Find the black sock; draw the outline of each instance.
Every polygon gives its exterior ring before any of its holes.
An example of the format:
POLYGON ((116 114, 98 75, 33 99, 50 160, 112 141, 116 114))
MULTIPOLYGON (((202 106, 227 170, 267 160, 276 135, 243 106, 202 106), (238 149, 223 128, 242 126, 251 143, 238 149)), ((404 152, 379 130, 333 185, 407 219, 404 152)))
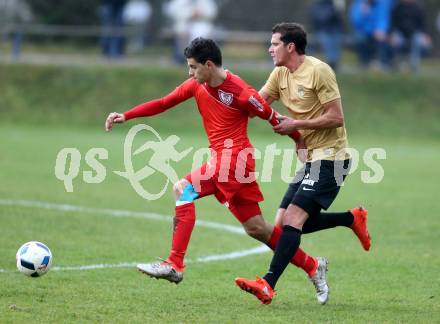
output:
POLYGON ((283 272, 296 252, 300 244, 301 238, 301 230, 300 230, 286 224, 283 228, 283 232, 279 240, 272 259, 268 273, 263 277, 269 284, 273 288, 275 287, 276 283, 283 272))
POLYGON ((321 212, 315 215, 311 215, 307 220, 303 226, 302 231, 305 235, 306 234, 338 226, 344 226, 348 227, 352 225, 354 219, 352 214, 348 211, 346 212, 333 213, 327 212, 321 212))

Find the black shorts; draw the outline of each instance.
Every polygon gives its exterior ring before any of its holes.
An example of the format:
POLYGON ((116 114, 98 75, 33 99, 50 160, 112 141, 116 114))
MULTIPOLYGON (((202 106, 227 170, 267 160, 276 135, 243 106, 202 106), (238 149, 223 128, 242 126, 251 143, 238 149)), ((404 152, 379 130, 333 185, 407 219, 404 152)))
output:
POLYGON ((292 182, 289 186, 281 202, 280 207, 286 209, 289 204, 295 204, 307 212, 310 216, 319 213, 321 209, 327 210, 335 199, 345 178, 349 171, 351 164, 351 159, 339 161, 321 160, 311 162, 307 162, 302 169, 297 172, 292 182))

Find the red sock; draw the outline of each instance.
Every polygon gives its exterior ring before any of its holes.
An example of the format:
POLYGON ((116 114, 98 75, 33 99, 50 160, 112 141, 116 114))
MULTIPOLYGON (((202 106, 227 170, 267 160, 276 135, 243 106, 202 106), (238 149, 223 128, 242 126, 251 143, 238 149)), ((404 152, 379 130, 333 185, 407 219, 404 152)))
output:
MULTIPOLYGON (((296 266, 302 269, 311 277, 314 275, 317 267, 317 260, 307 254, 299 247, 290 262, 296 266)), ((275 250, 277 244, 280 237, 282 233, 282 228, 275 226, 271 236, 269 240, 266 244, 273 250, 275 250)))
POLYGON ((171 262, 175 267, 176 265, 178 271, 183 271, 184 267, 184 258, 190 239, 192 231, 194 227, 195 221, 195 207, 194 203, 187 203, 187 204, 176 206, 175 211, 174 224, 174 228, 172 242, 172 246, 170 255, 167 260, 171 262))

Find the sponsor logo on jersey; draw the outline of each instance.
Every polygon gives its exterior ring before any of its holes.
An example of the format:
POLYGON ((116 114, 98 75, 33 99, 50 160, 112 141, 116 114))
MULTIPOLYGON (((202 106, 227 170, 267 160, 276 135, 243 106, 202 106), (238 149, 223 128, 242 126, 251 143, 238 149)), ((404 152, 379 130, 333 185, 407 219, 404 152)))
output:
POLYGON ((258 99, 253 96, 250 96, 248 100, 249 102, 259 110, 262 111, 264 111, 264 108, 262 104, 258 99))
POLYGON ((219 89, 218 92, 219 97, 222 102, 227 105, 230 105, 232 103, 233 99, 233 95, 232 93, 228 93, 223 91, 219 89))

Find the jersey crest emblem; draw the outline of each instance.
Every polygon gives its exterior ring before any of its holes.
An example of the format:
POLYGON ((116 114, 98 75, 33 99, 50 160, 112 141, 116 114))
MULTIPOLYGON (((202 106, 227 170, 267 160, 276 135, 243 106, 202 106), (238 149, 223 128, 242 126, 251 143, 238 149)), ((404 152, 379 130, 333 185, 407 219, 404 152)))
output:
POLYGON ((259 110, 262 111, 264 111, 264 108, 262 104, 258 99, 253 96, 250 96, 248 100, 249 102, 259 110))
POLYGON ((233 99, 233 95, 232 93, 228 93, 223 91, 219 89, 218 92, 219 97, 222 102, 227 105, 230 105, 232 103, 233 99))
POLYGON ((304 98, 305 93, 305 89, 302 85, 298 85, 297 91, 298 95, 300 98, 304 98))

